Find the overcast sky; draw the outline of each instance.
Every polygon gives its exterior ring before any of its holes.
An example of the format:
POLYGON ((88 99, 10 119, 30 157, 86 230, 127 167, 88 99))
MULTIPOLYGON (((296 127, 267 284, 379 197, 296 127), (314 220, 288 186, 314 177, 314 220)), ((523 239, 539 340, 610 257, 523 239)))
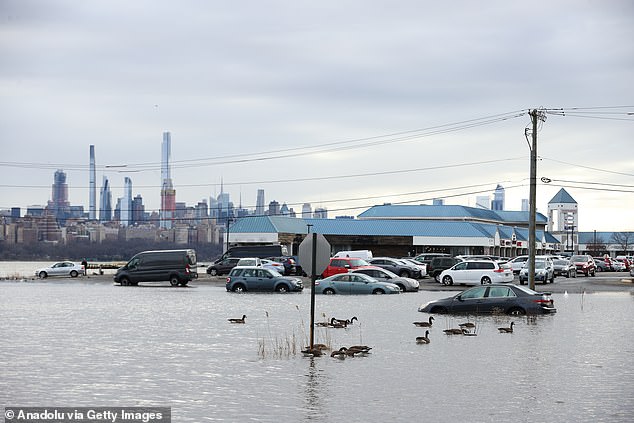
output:
POLYGON ((563 185, 578 203, 580 230, 634 231, 634 3, 630 1, 344 1, 124 1, 0 0, 0 209, 47 204, 56 168, 67 172, 70 202, 88 209, 89 145, 95 144, 98 190, 106 174, 116 197, 122 197, 124 176, 133 179, 133 195, 142 194, 147 211, 160 208, 160 168, 162 132, 172 132, 172 176, 178 201, 190 204, 219 195, 221 179, 234 204, 254 209, 258 187, 265 190, 266 203, 274 199, 300 212, 302 203, 329 208, 329 216, 356 215, 371 205, 386 203, 430 204, 433 197, 444 198, 446 203, 475 206, 476 196, 491 194, 498 183, 506 188, 506 210, 521 210, 521 199, 529 197, 529 149, 524 130, 530 126, 529 108, 546 108, 546 119, 538 132, 538 176, 552 179, 551 184, 537 184, 537 208, 545 215, 548 202, 563 185))

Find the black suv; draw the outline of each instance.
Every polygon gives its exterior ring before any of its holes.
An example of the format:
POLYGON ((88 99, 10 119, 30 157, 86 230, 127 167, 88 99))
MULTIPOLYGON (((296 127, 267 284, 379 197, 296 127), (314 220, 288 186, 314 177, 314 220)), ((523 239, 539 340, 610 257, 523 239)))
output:
POLYGON ((439 256, 431 259, 431 260, 427 266, 427 274, 432 277, 438 282, 440 282, 439 277, 442 271, 450 268, 457 263, 463 260, 449 256, 439 256))
POLYGON ((222 260, 217 260, 211 265, 207 268, 206 272, 212 276, 219 276, 224 274, 228 274, 237 264, 240 258, 234 257, 229 257, 222 260))

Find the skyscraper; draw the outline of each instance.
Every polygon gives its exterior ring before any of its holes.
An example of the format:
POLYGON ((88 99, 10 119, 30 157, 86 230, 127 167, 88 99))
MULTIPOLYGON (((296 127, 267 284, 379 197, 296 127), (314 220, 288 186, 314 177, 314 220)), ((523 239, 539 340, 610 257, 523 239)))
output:
POLYGON ((265 198, 264 189, 258 189, 257 193, 256 206, 255 214, 259 216, 263 216, 265 211, 265 198))
POLYGON ((310 203, 304 203, 302 207, 302 218, 311 218, 312 216, 312 208, 310 203))
POLYGON ((66 182, 66 174, 60 169, 55 172, 54 177, 54 182, 52 186, 52 200, 48 202, 48 208, 52 213, 60 224, 64 223, 70 213, 70 203, 68 199, 68 185, 66 182))
POLYGON ((103 222, 112 220, 112 197, 108 179, 104 174, 103 179, 103 183, 100 194, 99 220, 103 222))
POLYGON ((161 173, 162 184, 161 195, 160 224, 160 227, 167 229, 172 228, 175 215, 176 200, 175 195, 175 191, 170 174, 170 163, 169 163, 171 152, 171 135, 168 131, 163 133, 162 150, 161 173))
POLYGON ((121 225, 126 226, 130 225, 132 222, 132 182, 129 177, 125 177, 124 182, 124 195, 121 200, 120 209, 120 221, 121 225))
POLYGON ((96 175, 95 154, 94 145, 90 145, 90 167, 89 174, 90 172, 89 181, 89 220, 96 220, 96 175))
POLYGON ((504 210, 505 196, 505 192, 504 188, 500 185, 498 184, 495 190, 493 195, 494 197, 491 203, 491 210, 499 211, 503 211, 504 210))

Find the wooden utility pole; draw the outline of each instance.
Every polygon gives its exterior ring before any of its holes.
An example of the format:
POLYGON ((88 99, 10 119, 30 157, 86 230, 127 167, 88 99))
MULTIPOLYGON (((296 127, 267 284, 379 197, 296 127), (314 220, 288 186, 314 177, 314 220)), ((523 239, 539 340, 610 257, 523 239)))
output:
POLYGON ((534 109, 529 112, 532 122, 532 142, 530 148, 530 187, 529 202, 530 206, 529 231, 529 258, 528 262, 529 284, 530 289, 535 289, 535 267, 536 245, 536 185, 537 163, 537 138, 538 120, 545 121, 545 113, 540 110, 534 109))

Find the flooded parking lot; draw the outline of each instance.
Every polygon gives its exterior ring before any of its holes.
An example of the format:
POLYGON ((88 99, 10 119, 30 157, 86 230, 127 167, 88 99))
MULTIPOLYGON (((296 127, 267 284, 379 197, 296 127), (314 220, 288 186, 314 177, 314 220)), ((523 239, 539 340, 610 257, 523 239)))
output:
POLYGON ((465 421, 539 421, 626 422, 634 412, 634 371, 630 362, 634 349, 633 334, 634 296, 627 292, 553 294, 558 314, 535 318, 499 316, 475 317, 477 337, 447 336, 442 331, 467 319, 438 315, 430 332, 431 343, 422 346, 414 340, 425 332, 411 323, 428 317, 416 311, 420 303, 448 296, 452 293, 429 291, 389 296, 319 296, 316 303, 317 319, 358 317, 354 324, 345 329, 317 329, 316 340, 336 348, 360 343, 373 347, 370 355, 341 360, 328 357, 307 358, 298 352, 308 341, 310 294, 228 294, 220 283, 193 283, 189 288, 172 288, 164 285, 134 288, 115 286, 105 280, 92 278, 81 280, 3 282, 0 315, 4 342, 0 348, 0 399, 3 404, 42 406, 171 406, 174 421, 393 421, 430 420, 446 422, 465 421), (496 328, 509 325, 514 320, 515 333, 502 335, 496 328), (230 324, 226 319, 247 314, 245 325, 230 324))

